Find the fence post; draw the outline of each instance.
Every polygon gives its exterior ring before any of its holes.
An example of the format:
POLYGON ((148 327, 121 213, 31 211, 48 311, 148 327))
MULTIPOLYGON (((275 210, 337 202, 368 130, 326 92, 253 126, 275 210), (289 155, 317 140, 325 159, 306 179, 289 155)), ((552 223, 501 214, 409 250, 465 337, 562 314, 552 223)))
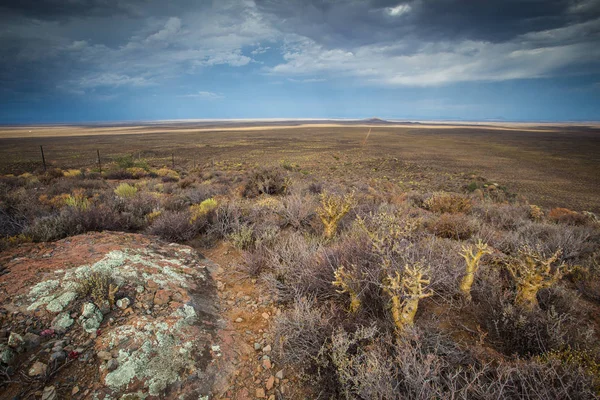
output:
POLYGON ((47 170, 46 163, 44 154, 43 147, 41 144, 40 147, 42 159, 44 171, 45 173, 47 170))
POLYGON ((102 168, 100 156, 99 149, 97 149, 97 161, 99 169, 100 175, 102 172, 102 168))

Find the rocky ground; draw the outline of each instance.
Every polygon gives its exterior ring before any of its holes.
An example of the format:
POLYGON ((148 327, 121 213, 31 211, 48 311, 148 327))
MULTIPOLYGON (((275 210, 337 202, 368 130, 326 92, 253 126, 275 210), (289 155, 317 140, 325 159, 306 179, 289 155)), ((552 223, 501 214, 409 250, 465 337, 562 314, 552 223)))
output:
POLYGON ((0 369, 1 399, 213 399, 294 398, 296 382, 272 357, 274 345, 269 327, 280 311, 261 283, 236 272, 240 257, 236 250, 224 244, 202 251, 212 262, 190 247, 168 243, 143 235, 105 232, 82 235, 52 243, 23 245, 2 254, 0 281, 0 369), (107 299, 84 288, 95 283, 106 291, 107 299), (108 277, 110 281, 95 282, 108 277))

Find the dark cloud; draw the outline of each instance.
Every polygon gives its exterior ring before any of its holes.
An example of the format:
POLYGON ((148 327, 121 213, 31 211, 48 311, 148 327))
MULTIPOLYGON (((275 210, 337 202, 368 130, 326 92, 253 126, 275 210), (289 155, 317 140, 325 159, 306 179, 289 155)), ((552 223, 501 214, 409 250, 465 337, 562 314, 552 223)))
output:
POLYGON ((525 33, 558 28, 569 24, 582 22, 600 17, 600 2, 593 0, 488 0, 484 1, 456 0, 410 0, 406 1, 372 0, 368 1, 310 0, 256 0, 258 8, 272 17, 272 22, 284 31, 297 33, 327 45, 347 47, 410 38, 417 40, 482 40, 492 42, 507 41, 525 33), (401 13, 393 15, 392 10, 398 6, 405 7, 401 13))

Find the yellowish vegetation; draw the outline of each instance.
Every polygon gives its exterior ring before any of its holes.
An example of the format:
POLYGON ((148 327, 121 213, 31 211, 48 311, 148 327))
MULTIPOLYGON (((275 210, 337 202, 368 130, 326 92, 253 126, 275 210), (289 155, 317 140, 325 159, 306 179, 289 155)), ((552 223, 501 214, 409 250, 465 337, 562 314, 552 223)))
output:
POLYGON ((388 273, 383 282, 383 289, 390 297, 392 317, 398 334, 402 334, 405 330, 413 325, 415 316, 417 312, 419 301, 424 298, 432 296, 432 291, 426 292, 425 290, 431 280, 423 278, 426 269, 422 264, 418 263, 414 265, 406 265, 402 275, 396 271, 394 275, 388 273))
POLYGON ((435 193, 432 197, 425 201, 426 208, 433 212, 440 213, 449 213, 453 214, 470 212, 472 204, 470 199, 462 195, 446 193, 435 193))
POLYGON ((352 194, 343 196, 332 194, 321 193, 320 198, 321 203, 317 211, 317 213, 321 220, 324 226, 324 234, 326 238, 332 238, 336 233, 339 222, 350 210, 354 204, 354 198, 352 194))
POLYGON ((160 210, 156 210, 146 215, 146 217, 150 223, 156 219, 157 217, 161 215, 161 211, 160 210))
POLYGON ((335 286, 341 288, 336 292, 341 293, 348 293, 350 297, 350 312, 354 313, 357 312, 360 307, 361 303, 358 295, 355 290, 351 287, 350 282, 352 282, 352 276, 347 272, 343 266, 340 266, 334 273, 335 280, 331 283, 335 286))
POLYGON ((125 198, 130 198, 136 195, 137 191, 137 188, 133 186, 126 183, 121 183, 114 191, 115 194, 120 197, 125 198))
POLYGON ((537 295, 539 290, 553 286, 562 278, 564 274, 571 270, 563 263, 556 263, 562 252, 560 249, 548 258, 543 257, 540 253, 528 246, 523 246, 519 252, 519 257, 514 259, 507 264, 507 268, 515 281, 517 290, 516 303, 525 309, 530 311, 538 306, 537 295))
POLYGON ((466 263, 465 274, 462 279, 460 285, 460 291, 469 301, 471 298, 471 288, 474 281, 475 274, 478 270, 481 257, 486 254, 491 254, 491 252, 488 248, 488 245, 479 240, 474 249, 473 246, 462 246, 462 252, 459 254, 464 258, 466 263), (477 252, 474 252, 475 248, 477 252))
POLYGON ((114 281, 109 274, 94 272, 79 281, 78 293, 82 297, 90 295, 95 304, 99 306, 107 301, 112 309, 114 305, 115 301, 115 295, 118 290, 118 286, 112 282, 114 281))
POLYGON ((71 178, 80 177, 82 174, 81 170, 77 169, 69 169, 65 171, 64 170, 63 175, 66 177, 71 178))
POLYGON ((89 206, 89 201, 85 195, 84 189, 75 189, 72 194, 67 195, 64 201, 65 204, 70 207, 76 208, 80 210, 86 210, 89 206))
POLYGON ((536 221, 540 221, 543 218, 544 214, 542 210, 539 206, 535 205, 529 205, 529 212, 530 218, 536 221))
POLYGON ((158 176, 179 179, 179 174, 178 172, 173 170, 166 167, 164 167, 157 170, 156 169, 156 173, 158 176))
POLYGON ((191 217, 190 218, 190 223, 193 223, 200 218, 205 215, 217 208, 218 203, 214 198, 210 198, 205 200, 198 204, 191 205, 190 208, 191 217))

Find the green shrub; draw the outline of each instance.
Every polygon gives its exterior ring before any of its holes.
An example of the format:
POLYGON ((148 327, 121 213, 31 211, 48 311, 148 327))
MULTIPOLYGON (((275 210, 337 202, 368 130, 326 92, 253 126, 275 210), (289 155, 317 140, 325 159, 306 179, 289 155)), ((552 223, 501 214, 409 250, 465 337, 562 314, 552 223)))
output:
POLYGON ((131 198, 135 196, 137 192, 137 188, 126 183, 121 183, 114 191, 114 193, 118 196, 122 198, 131 198))

